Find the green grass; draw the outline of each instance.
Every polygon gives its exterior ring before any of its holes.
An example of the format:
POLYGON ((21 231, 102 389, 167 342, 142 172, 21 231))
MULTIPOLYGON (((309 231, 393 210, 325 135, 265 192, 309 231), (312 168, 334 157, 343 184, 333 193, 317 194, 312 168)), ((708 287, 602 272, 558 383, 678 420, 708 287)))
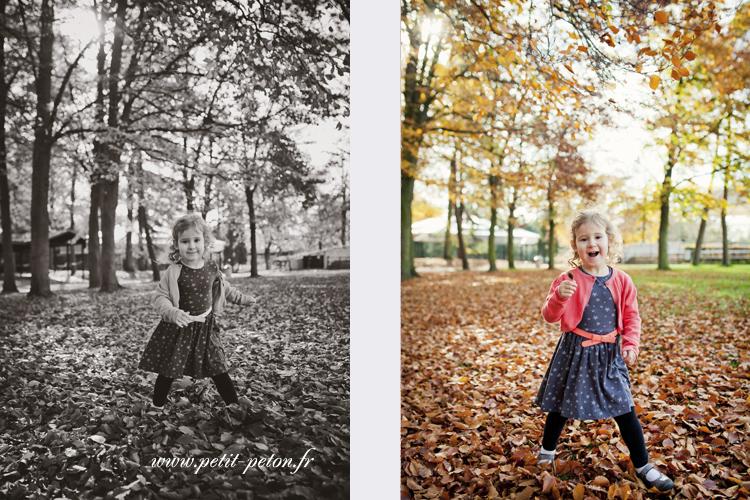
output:
POLYGON ((706 264, 695 267, 689 264, 672 264, 670 271, 660 271, 653 265, 623 265, 617 266, 630 275, 639 291, 648 291, 670 295, 674 292, 681 293, 687 292, 698 298, 717 300, 723 302, 729 300, 746 299, 750 298, 750 264, 735 264, 728 267, 712 264, 706 264))

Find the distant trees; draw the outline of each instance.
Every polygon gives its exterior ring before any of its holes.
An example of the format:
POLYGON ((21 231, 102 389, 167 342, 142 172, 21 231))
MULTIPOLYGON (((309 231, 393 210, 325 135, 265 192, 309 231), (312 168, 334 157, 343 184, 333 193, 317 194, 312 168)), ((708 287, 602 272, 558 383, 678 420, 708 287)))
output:
MULTIPOLYGON (((14 206, 7 159, 21 157, 17 151, 33 141, 33 169, 30 204, 32 243, 32 295, 49 295, 49 210, 67 209, 66 227, 76 225, 76 205, 81 203, 80 189, 89 186, 88 243, 90 287, 106 291, 118 290, 115 229, 119 223, 130 228, 125 256, 127 268, 134 262, 132 237, 143 235, 150 241, 154 225, 168 226, 175 211, 200 211, 204 216, 230 200, 222 196, 222 185, 237 183, 268 196, 298 196, 308 206, 315 201, 317 177, 300 147, 299 129, 325 119, 338 119, 342 127, 348 117, 349 30, 347 6, 338 1, 278 2, 272 6, 188 0, 173 3, 119 0, 102 2, 41 0, 28 2, 3 0, 0 105, 0 121, 23 138, 4 153, 0 143, 0 209, 3 221, 4 291, 14 291, 11 245, 14 206), (100 33, 91 37, 65 28, 70 19, 88 19, 95 15, 100 33), (66 174, 54 179, 78 185, 50 199, 50 179, 58 168, 66 174), (32 103, 37 111, 33 118, 22 112, 21 102, 32 103), (265 172, 263 177, 245 175, 249 170, 265 172), (126 221, 117 209, 125 204, 126 221)), ((150 259, 154 260, 153 241, 147 243, 150 259)), ((55 213, 55 225, 63 220, 55 213)))
MULTIPOLYGON (((661 72, 682 77, 689 73, 685 61, 695 60, 695 54, 689 50, 692 43, 715 25, 718 14, 712 2, 678 2, 667 14, 657 3, 635 4, 617 1, 590 4, 584 0, 575 0, 522 6, 534 12, 526 12, 517 6, 482 0, 464 4, 441 4, 420 0, 404 0, 402 4, 402 94, 401 203, 401 278, 406 279, 414 275, 411 207, 415 184, 426 164, 426 150, 433 147, 437 135, 452 134, 478 144, 490 137, 494 140, 508 138, 533 143, 533 125, 525 119, 513 124, 512 117, 525 112, 543 122, 555 117, 560 126, 571 126, 580 136, 591 133, 596 123, 595 117, 573 117, 588 99, 610 82, 613 68, 624 68, 640 74, 646 65, 656 70, 645 78, 654 89, 662 85, 661 72), (614 51, 618 45, 631 45, 636 51, 614 51)), ((501 177, 490 177, 492 205, 496 203, 501 177)), ((525 162, 530 178, 537 178, 537 168, 544 169, 544 165, 525 162)), ((507 182, 512 197, 515 188, 507 182)))

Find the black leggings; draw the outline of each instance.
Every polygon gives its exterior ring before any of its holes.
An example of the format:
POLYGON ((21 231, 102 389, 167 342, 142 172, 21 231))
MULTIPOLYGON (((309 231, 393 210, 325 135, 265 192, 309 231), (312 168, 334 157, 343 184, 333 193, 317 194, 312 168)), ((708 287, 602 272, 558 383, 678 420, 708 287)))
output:
MULTIPOLYGON (((648 462, 648 453, 645 447, 645 442, 641 426, 636 414, 634 407, 631 407, 631 412, 614 417, 620 431, 622 437, 630 452, 630 457, 634 467, 639 468, 645 466, 648 462)), ((546 419, 542 444, 543 448, 547 450, 554 450, 563 429, 568 419, 557 412, 550 412, 546 419)))
MULTIPOLYGON (((211 377, 215 384, 219 393, 226 404, 237 403, 238 397, 233 383, 227 372, 211 377)), ((159 374, 156 380, 154 389, 153 402, 155 406, 161 407, 166 403, 167 396, 172 384, 175 379, 164 376, 159 374)))

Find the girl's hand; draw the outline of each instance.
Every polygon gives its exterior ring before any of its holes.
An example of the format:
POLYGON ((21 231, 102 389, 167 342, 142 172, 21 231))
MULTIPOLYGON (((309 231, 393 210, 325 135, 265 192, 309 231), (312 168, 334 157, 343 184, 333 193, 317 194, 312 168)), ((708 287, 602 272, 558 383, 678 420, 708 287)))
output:
POLYGON ((565 280, 559 285, 558 290, 558 294, 563 298, 567 298, 572 296, 576 290, 577 284, 574 280, 565 280))
POLYGON ((622 355, 626 365, 629 367, 631 367, 635 365, 637 360, 637 356, 634 350, 627 350, 622 352, 622 355))
POLYGON ((181 329, 185 327, 193 320, 191 316, 186 312, 182 310, 178 310, 174 318, 174 323, 178 325, 181 329))

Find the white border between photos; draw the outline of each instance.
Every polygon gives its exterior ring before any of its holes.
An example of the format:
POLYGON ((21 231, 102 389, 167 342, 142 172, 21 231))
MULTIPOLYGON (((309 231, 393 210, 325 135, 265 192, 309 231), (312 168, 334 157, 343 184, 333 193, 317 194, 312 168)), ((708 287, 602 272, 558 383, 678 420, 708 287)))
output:
POLYGON ((400 356, 400 243, 400 4, 396 2, 359 2, 351 2, 351 144, 351 234, 352 238, 351 283, 351 498, 364 499, 398 498, 400 487, 399 459, 400 441, 400 356))

